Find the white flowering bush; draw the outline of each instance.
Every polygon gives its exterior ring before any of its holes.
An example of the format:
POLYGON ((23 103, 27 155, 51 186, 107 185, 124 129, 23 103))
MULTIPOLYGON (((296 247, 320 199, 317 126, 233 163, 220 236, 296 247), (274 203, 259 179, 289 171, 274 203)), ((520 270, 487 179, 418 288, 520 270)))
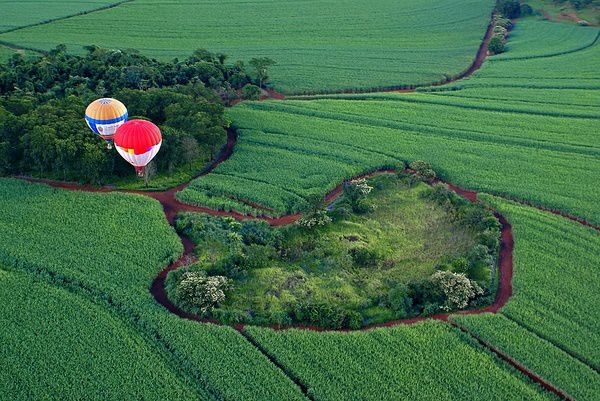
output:
POLYGON ((431 281, 441 289, 447 299, 441 307, 441 309, 448 311, 455 309, 462 309, 468 306, 469 302, 476 297, 484 293, 483 289, 475 282, 471 280, 463 273, 456 273, 449 271, 438 271, 431 276, 431 281))
POLYGON ((320 226, 324 226, 328 224, 332 221, 331 217, 328 215, 326 210, 318 210, 309 214, 298 220, 297 224, 305 228, 311 228, 320 226))
POLYGON ((222 276, 207 276, 202 272, 185 272, 182 276, 181 280, 178 285, 176 291, 176 295, 179 301, 187 306, 188 308, 198 310, 201 314, 205 314, 211 311, 217 306, 224 301, 226 297, 225 292, 230 289, 231 284, 229 278, 222 276))

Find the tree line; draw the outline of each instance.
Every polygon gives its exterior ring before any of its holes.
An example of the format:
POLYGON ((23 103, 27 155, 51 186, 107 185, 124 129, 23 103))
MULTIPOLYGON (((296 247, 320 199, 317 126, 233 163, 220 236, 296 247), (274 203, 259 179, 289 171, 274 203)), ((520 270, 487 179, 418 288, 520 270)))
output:
POLYGON ((0 175, 33 174, 45 177, 103 184, 131 174, 129 166, 113 151, 106 149, 102 140, 91 133, 83 119, 86 106, 95 99, 102 97, 115 97, 127 106, 130 118, 148 118, 160 127, 163 135, 161 151, 155 160, 155 168, 160 173, 167 173, 201 158, 211 159, 226 140, 228 123, 223 108, 242 95, 257 97, 261 91, 255 84, 263 85, 268 79, 267 69, 274 62, 266 58, 253 58, 247 66, 243 61, 227 62, 227 56, 199 49, 186 59, 163 62, 144 56, 134 50, 113 50, 92 46, 86 47, 83 55, 68 54, 64 45, 60 45, 46 54, 35 58, 27 58, 17 54, 0 67, 0 175))

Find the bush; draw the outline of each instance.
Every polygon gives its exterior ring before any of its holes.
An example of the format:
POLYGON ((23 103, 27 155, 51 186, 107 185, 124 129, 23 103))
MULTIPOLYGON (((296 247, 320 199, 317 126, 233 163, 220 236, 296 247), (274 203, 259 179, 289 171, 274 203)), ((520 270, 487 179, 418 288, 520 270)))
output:
POLYGON ((344 322, 343 326, 346 328, 355 330, 361 328, 363 324, 363 318, 361 314, 359 312, 355 311, 346 311, 344 322))
POLYGON ((408 287, 404 284, 400 283, 393 287, 388 294, 387 303, 389 306, 395 313, 396 318, 403 318, 407 317, 412 313, 413 301, 412 297, 410 295, 408 287))
POLYGON ((504 52, 505 45, 504 44, 504 40, 499 37, 496 36, 492 37, 488 45, 488 50, 492 55, 499 54, 503 52, 504 52))
POLYGON ((510 19, 506 18, 501 15, 497 15, 494 19, 493 23, 494 23, 495 26, 499 26, 504 28, 508 30, 512 25, 512 21, 511 23, 510 19))
POLYGON ((533 10, 531 6, 528 4, 521 4, 520 8, 520 12, 521 16, 529 16, 533 14, 533 10))
POLYGON ((409 167, 414 171, 417 178, 427 181, 432 180, 436 178, 436 174, 431 165, 431 164, 421 160, 417 160, 410 163, 409 167))
POLYGON ((500 0, 497 5, 497 10, 503 15, 510 19, 519 18, 521 11, 521 5, 519 1, 515 0, 500 0))
POLYGON ((349 252, 352 259, 357 266, 364 267, 374 267, 379 263, 381 259, 381 255, 374 251, 368 248, 364 247, 358 247, 356 248, 352 248, 349 252))
POLYGON ((373 188, 373 187, 368 184, 366 179, 362 178, 360 179, 352 180, 344 183, 343 187, 343 191, 345 199, 350 205, 352 209, 355 213, 364 213, 370 210, 369 206, 362 204, 364 199, 366 198, 373 188))
POLYGON ((261 90, 258 86, 250 84, 246 84, 241 90, 241 95, 242 99, 247 100, 259 100, 261 94, 261 90))
POLYGON ((448 271, 438 271, 431 276, 431 280, 434 285, 438 286, 445 296, 445 300, 441 308, 442 309, 448 311, 455 309, 462 309, 469 305, 470 301, 479 295, 483 295, 484 292, 478 284, 467 278, 465 274, 459 273, 455 273, 448 271))
POLYGON ((276 250, 271 246, 266 246, 254 244, 247 246, 244 250, 244 260, 243 264, 246 269, 256 269, 263 268, 268 266, 270 261, 274 258, 276 254, 276 250))
POLYGON ((319 210, 308 214, 301 218, 297 223, 301 227, 309 229, 315 227, 324 226, 328 224, 332 221, 331 217, 328 214, 326 210, 319 210))
POLYGON ((225 293, 230 287, 230 280, 222 276, 206 276, 204 272, 198 271, 193 272, 190 271, 183 273, 176 289, 176 297, 180 304, 189 310, 196 310, 202 315, 206 315, 215 307, 225 300, 225 293))
POLYGON ((244 244, 249 245, 253 244, 264 245, 268 245, 276 247, 278 246, 281 240, 281 233, 269 226, 269 224, 264 221, 252 220, 243 221, 239 230, 240 235, 244 244))

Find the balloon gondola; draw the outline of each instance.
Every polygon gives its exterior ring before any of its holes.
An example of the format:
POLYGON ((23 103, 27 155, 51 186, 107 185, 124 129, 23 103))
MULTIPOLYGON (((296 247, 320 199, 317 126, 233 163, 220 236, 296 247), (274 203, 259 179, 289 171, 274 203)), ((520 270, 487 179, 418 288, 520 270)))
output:
POLYGON ((139 177, 143 177, 145 167, 156 155, 160 149, 162 142, 162 136, 159 128, 154 124, 149 121, 143 120, 135 119, 126 122, 118 128, 113 138, 115 146, 119 154, 128 162, 135 167, 136 172, 139 177))
POLYGON ((116 99, 108 98, 102 98, 94 101, 86 108, 85 117, 86 122, 91 130, 107 142, 107 148, 111 148, 111 141, 118 128, 128 120, 128 113, 125 105, 116 99))

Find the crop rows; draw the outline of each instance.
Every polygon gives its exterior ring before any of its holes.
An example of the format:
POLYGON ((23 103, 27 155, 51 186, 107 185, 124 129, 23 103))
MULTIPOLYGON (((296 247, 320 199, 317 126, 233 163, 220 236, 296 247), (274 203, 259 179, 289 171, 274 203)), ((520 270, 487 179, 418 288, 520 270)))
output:
MULTIPOLYGON (((561 73, 562 81, 572 83, 597 81, 596 64, 600 43, 575 53, 539 59, 497 61, 486 64, 476 76, 454 87, 454 91, 408 94, 374 94, 325 96, 278 102, 244 103, 230 110, 229 115, 240 129, 238 146, 232 158, 217 168, 214 174, 197 180, 185 191, 189 199, 194 191, 238 197, 268 206, 282 213, 298 210, 304 206, 301 200, 292 203, 295 194, 305 199, 315 193, 323 194, 343 179, 355 174, 402 160, 407 161, 422 159, 431 162, 442 177, 457 184, 573 214, 595 223, 600 223, 597 205, 600 200, 600 191, 594 183, 600 171, 600 145, 597 134, 600 129, 599 90, 563 90, 529 89, 537 84, 555 80, 561 73), (513 95, 510 88, 486 87, 485 80, 496 77, 512 86, 513 78, 522 76, 528 87, 518 87, 513 95), (224 175, 228 176, 226 185, 221 179, 224 175), (251 188, 258 179, 261 185, 251 188)), ((517 42, 513 48, 525 45, 517 42)))
POLYGON ((598 122, 592 119, 569 119, 491 112, 400 102, 319 100, 308 102, 269 103, 236 107, 229 113, 242 128, 239 145, 231 159, 218 167, 214 174, 197 180, 188 190, 227 191, 229 195, 252 200, 283 212, 294 210, 295 206, 283 208, 282 194, 296 193, 304 196, 317 191, 324 193, 343 179, 378 165, 386 165, 393 161, 423 159, 430 161, 443 177, 461 185, 522 199, 583 216, 593 221, 600 221, 597 211, 598 189, 592 184, 600 169, 594 132, 598 122), (218 186, 222 173, 229 176, 227 186, 218 186), (260 179, 269 188, 254 187, 253 179, 260 179), (575 136, 572 131, 573 122, 582 128, 575 136), (426 123, 429 116, 437 116, 434 124, 426 123), (514 124, 506 126, 506 118, 513 118, 514 124))
POLYGON ((20 273, 0 270, 0 333, 2 369, 0 376, 1 399, 23 400, 30 399, 40 400, 53 399, 117 400, 130 399, 161 400, 166 399, 177 400, 212 399, 208 393, 198 391, 175 374, 155 350, 147 345, 138 333, 109 311, 81 297, 58 288, 46 285, 20 273), (98 382, 103 383, 99 392, 98 382))
MULTIPOLYGON (((144 197, 120 194, 95 194, 70 192, 3 178, 0 182, 0 224, 3 228, 0 234, 0 263, 12 270, 29 273, 37 277, 99 301, 129 322, 177 368, 177 374, 194 382, 200 392, 209 392, 217 398, 225 400, 298 400, 303 398, 299 389, 241 336, 232 329, 186 321, 169 313, 155 302, 148 290, 151 282, 158 272, 182 251, 182 246, 174 232, 168 225, 159 204, 144 197)), ((96 391, 103 392, 102 383, 97 383, 96 391)))
POLYGON ((461 333, 445 324, 433 321, 409 326, 401 326, 389 329, 379 329, 367 332, 339 333, 318 333, 300 330, 275 331, 252 327, 245 331, 283 366, 307 386, 314 399, 319 401, 334 400, 398 400, 402 399, 441 400, 470 399, 476 393, 479 400, 537 400, 546 398, 536 387, 528 384, 489 354, 483 352, 461 333))
POLYGON ((600 258, 600 234, 595 230, 554 215, 491 197, 484 198, 495 207, 511 221, 516 246, 514 250, 515 266, 515 275, 513 279, 514 296, 502 311, 504 315, 574 356, 597 370, 600 368, 600 351, 597 346, 600 342, 600 319, 593 311, 600 309, 600 301, 596 295, 600 272, 596 267, 600 258))
POLYGON ((523 58, 532 58, 545 57, 563 54, 576 51, 582 48, 590 46, 597 38, 599 30, 593 28, 583 29, 577 25, 567 24, 558 24, 546 21, 529 20, 522 22, 517 22, 515 27, 510 33, 510 39, 505 52, 492 57, 491 60, 511 60, 523 58))
POLYGON ((108 6, 120 2, 118 1, 86 0, 64 1, 51 1, 43 2, 43 6, 39 1, 31 0, 22 0, 18 1, 10 0, 0 0, 0 8, 2 11, 2 16, 0 22, 0 32, 45 21, 76 14, 95 9, 108 6))
POLYGON ((385 0, 369 3, 359 0, 344 1, 343 5, 333 2, 284 2, 272 0, 245 2, 234 1, 160 2, 149 0, 137 0, 108 10, 0 35, 1 40, 27 47, 47 50, 63 42, 74 51, 82 51, 82 46, 93 44, 114 48, 136 48, 148 55, 164 59, 187 56, 199 47, 226 54, 232 58, 248 60, 253 57, 267 56, 278 62, 270 71, 277 89, 290 93, 319 92, 425 84, 442 81, 465 70, 472 61, 489 21, 494 0, 407 0, 400 4, 394 0, 385 0))
POLYGON ((484 315, 469 315, 452 317, 462 326, 467 328, 473 333, 509 355, 576 399, 583 401, 590 401, 597 400, 600 396, 600 378, 598 373, 583 363, 567 354, 559 348, 547 341, 542 339, 531 332, 500 314, 486 314, 484 315))

